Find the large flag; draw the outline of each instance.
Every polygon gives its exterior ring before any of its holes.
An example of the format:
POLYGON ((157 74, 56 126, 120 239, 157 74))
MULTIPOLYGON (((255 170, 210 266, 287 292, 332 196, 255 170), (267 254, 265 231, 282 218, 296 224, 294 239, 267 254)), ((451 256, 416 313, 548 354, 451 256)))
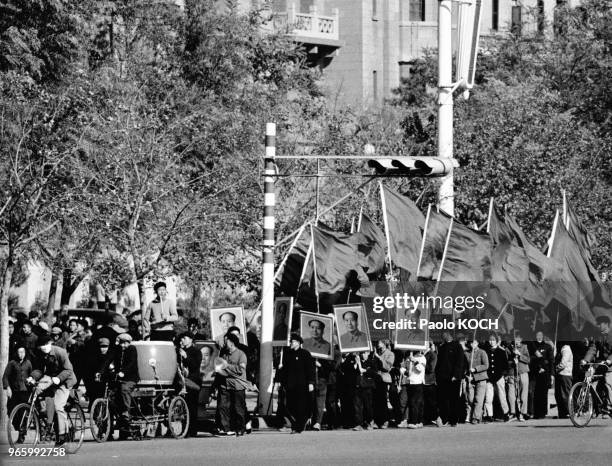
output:
POLYGON ((392 263, 408 271, 412 274, 416 274, 422 238, 422 231, 424 227, 425 220, 423 214, 414 203, 407 197, 387 188, 383 187, 384 205, 389 238, 391 259, 392 263))
POLYGON ((529 259, 524 249, 513 241, 512 229, 501 219, 493 204, 488 224, 493 247, 491 257, 491 266, 492 286, 497 289, 506 302, 518 307, 526 307, 523 298, 528 285, 529 275, 529 259))
POLYGON ((451 230, 446 247, 445 254, 440 275, 440 281, 471 282, 490 283, 491 277, 491 240, 488 234, 473 230, 453 220, 450 226, 451 230))
POLYGON ((310 229, 305 227, 301 232, 297 241, 288 253, 287 259, 282 269, 278 275, 275 284, 279 291, 288 296, 296 296, 300 285, 300 279, 303 273, 308 250, 311 242, 310 229))
POLYGON ((591 253, 591 249, 595 243, 594 239, 590 233, 582 223, 569 202, 567 202, 566 223, 568 234, 575 242, 585 263, 592 285, 593 301, 594 311, 596 315, 603 314, 609 314, 612 309, 612 300, 599 275, 592 262, 591 253))
POLYGON ((572 322, 577 329, 581 329, 584 322, 595 324, 595 316, 593 310, 596 297, 593 292, 592 278, 581 253, 580 246, 571 237, 562 221, 557 221, 553 233, 550 248, 550 256, 560 262, 562 266, 561 281, 554 298, 569 309, 572 317, 572 322))
POLYGON ((426 224, 423 235, 423 251, 418 274, 418 277, 427 280, 433 280, 437 279, 440 264, 442 259, 449 227, 451 223, 451 217, 443 213, 430 208, 426 224))
POLYGON ((363 214, 359 226, 358 232, 353 235, 357 243, 357 247, 359 255, 362 259, 362 265, 368 274, 378 273, 383 269, 385 260, 385 237, 383 231, 365 214, 363 214))
POLYGON ((523 248, 529 261, 528 274, 529 285, 525 291, 524 300, 539 307, 545 307, 554 296, 561 270, 561 264, 553 258, 549 258, 543 253, 532 243, 528 239, 514 218, 509 215, 505 215, 505 224, 511 229, 514 237, 513 241, 519 246, 523 248))
POLYGON ((317 293, 334 293, 345 290, 352 272, 356 274, 360 282, 367 284, 368 280, 359 262, 357 246, 357 242, 353 235, 336 232, 320 227, 313 227, 313 250, 316 278, 317 293))

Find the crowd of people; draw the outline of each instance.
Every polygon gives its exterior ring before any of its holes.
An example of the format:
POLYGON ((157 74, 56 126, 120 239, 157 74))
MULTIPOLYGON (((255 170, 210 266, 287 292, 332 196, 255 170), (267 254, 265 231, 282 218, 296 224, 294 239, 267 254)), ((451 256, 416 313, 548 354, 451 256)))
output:
POLYGON ((517 332, 510 341, 502 340, 498 334, 491 334, 485 342, 445 332, 439 345, 431 342, 425 351, 394 351, 387 340, 378 341, 374 352, 336 354, 335 361, 312 360, 301 346, 301 336, 292 334, 290 348, 284 351, 279 380, 286 399, 281 414, 291 421, 291 432, 298 433, 309 427, 315 430, 345 428, 356 430, 384 429, 390 427, 417 429, 429 425, 440 427, 469 423, 509 422, 543 418, 549 415, 549 390, 554 387, 558 418, 568 417, 568 397, 572 384, 585 375, 579 362, 597 359, 610 361, 612 339, 608 336, 609 319, 600 318, 603 340, 574 345, 566 342, 555 345, 540 332, 536 332, 535 341, 525 342, 517 332))
MULTIPOLYGON (((549 391, 554 387, 558 418, 568 417, 568 397, 571 386, 584 375, 581 363, 588 361, 603 361, 612 366, 612 339, 609 317, 598 318, 600 336, 580 343, 560 342, 556 345, 541 332, 537 332, 534 341, 525 342, 517 332, 504 338, 492 333, 483 341, 460 334, 444 333, 440 343, 430 342, 424 351, 395 351, 388 339, 376 342, 374 351, 341 353, 335 336, 333 360, 315 358, 303 346, 300 334, 291 334, 289 347, 275 349, 275 387, 279 387, 276 417, 282 431, 300 433, 305 430, 344 429, 361 430, 396 428, 418 429, 428 425, 440 427, 495 422, 527 421, 549 416, 549 391)), ((143 338, 138 328, 116 315, 95 325, 84 319, 67 319, 60 314, 50 326, 35 312, 10 319, 9 326, 10 361, 3 374, 3 388, 9 393, 8 410, 28 398, 29 382, 39 379, 47 390, 47 407, 53 407, 61 420, 68 389, 82 386, 80 392, 90 404, 101 395, 111 369, 116 381, 118 427, 129 424, 131 394, 139 379, 134 341, 143 338)), ((177 350, 177 360, 191 419, 197 420, 198 408, 216 398, 215 435, 240 435, 251 432, 251 413, 247 410, 246 397, 247 390, 256 390, 259 348, 257 335, 242 336, 238 327, 230 327, 216 349, 219 357, 213 358, 212 348, 195 349, 194 341, 203 338, 198 320, 190 319, 186 330, 178 333, 170 319, 170 305, 165 310, 162 298, 150 330, 159 339, 174 340, 177 350)), ((187 435, 197 436, 199 423, 191 421, 187 435)), ((166 287, 160 286, 156 288, 159 297, 166 287)), ((611 371, 606 376, 608 383, 612 382, 611 371)), ((129 434, 120 430, 120 438, 129 434)))

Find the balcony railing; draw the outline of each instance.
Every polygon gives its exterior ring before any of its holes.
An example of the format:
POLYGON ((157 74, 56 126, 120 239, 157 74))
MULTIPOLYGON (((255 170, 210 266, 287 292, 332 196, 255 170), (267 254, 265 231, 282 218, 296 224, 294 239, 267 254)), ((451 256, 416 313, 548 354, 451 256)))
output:
POLYGON ((332 9, 332 16, 325 16, 319 15, 315 7, 311 7, 309 13, 297 13, 293 3, 287 12, 274 12, 272 21, 275 32, 283 32, 297 36, 303 39, 313 39, 315 43, 317 39, 330 40, 339 40, 339 28, 338 9, 332 9))

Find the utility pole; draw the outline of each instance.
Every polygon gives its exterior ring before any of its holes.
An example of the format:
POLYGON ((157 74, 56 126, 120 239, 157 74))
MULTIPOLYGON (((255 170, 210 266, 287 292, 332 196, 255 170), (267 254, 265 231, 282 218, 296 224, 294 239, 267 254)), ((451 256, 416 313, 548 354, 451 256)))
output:
MULTIPOLYGON (((439 0, 438 35, 438 65, 439 69, 438 90, 438 157, 453 159, 453 104, 452 55, 452 0, 439 0)), ((454 193, 453 172, 452 168, 449 173, 441 178, 438 196, 438 202, 439 208, 448 214, 454 217, 454 193)))
POLYGON ((275 188, 274 184, 276 145, 276 123, 266 123, 264 171, 264 205, 263 228, 263 261, 261 322, 262 322, 260 351, 259 392, 258 408, 259 414, 265 416, 270 415, 273 409, 271 401, 273 384, 272 383, 272 371, 273 353, 272 348, 273 326, 274 291, 274 266, 275 224, 274 214, 275 202, 275 188))

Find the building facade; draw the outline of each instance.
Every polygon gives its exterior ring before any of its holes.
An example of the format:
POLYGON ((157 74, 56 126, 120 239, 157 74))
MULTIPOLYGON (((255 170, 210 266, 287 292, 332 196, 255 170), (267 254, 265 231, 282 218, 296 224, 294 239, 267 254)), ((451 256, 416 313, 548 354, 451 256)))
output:
MULTIPOLYGON (((277 27, 282 27, 307 49, 310 62, 322 68, 326 87, 332 96, 345 103, 358 103, 365 106, 381 103, 384 98, 391 96, 393 89, 399 87, 401 78, 410 74, 411 63, 421 55, 426 48, 437 48, 437 34, 438 0, 274 0, 270 4, 274 17, 284 20, 274 22, 277 27)), ((523 33, 540 30, 543 34, 550 31, 556 5, 559 0, 482 0, 481 38, 483 42, 496 36, 507 34, 511 31, 523 33)), ((240 0, 241 8, 249 8, 263 5, 263 0, 240 0)), ((457 44, 456 35, 457 2, 453 2, 453 45, 457 44)))

